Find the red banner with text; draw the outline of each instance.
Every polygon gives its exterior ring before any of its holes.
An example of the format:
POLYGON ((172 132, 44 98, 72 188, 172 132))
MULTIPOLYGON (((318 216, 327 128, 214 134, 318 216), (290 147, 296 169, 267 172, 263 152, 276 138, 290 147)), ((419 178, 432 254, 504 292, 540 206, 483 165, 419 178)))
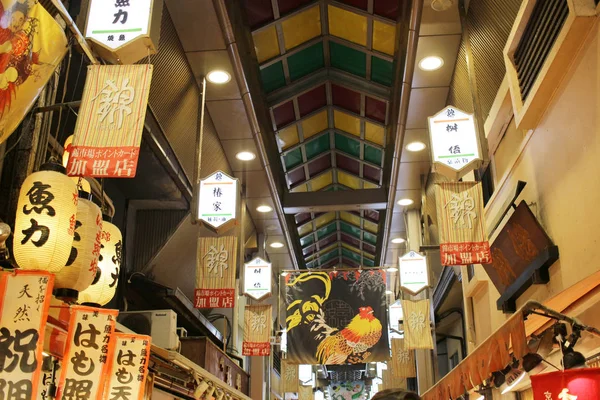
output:
POLYGON ((595 400, 600 399, 600 368, 592 368, 588 369, 576 369, 535 375, 531 377, 534 400, 595 400))
POLYGON ((150 336, 131 334, 115 333, 113 336, 114 345, 109 376, 104 396, 105 400, 121 399, 138 400, 143 400, 144 394, 145 383, 148 371, 148 363, 150 354, 151 340, 150 336))

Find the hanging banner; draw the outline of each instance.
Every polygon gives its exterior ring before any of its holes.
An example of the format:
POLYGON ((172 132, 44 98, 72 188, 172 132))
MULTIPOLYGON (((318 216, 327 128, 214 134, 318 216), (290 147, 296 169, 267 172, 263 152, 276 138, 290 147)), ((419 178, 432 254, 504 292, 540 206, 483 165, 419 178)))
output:
POLYGON ((0 58, 0 143, 4 142, 8 137, 18 126, 32 107, 35 101, 68 50, 67 41, 63 29, 38 1, 13 1, 0 1, 0 18, 2 22, 0 26, 0 58))
POLYGON ((237 237, 233 236, 211 238, 209 237, 203 237, 199 238, 196 275, 195 307, 200 309, 209 308, 234 308, 235 292, 237 242, 237 237))
POLYGON ((403 300, 402 303, 404 318, 404 345, 406 349, 433 349, 433 341, 431 332, 430 309, 430 299, 417 301, 403 300))
POLYGON ((313 387, 311 386, 300 386, 300 389, 298 393, 298 400, 314 400, 313 393, 313 387))
POLYGON ((210 229, 218 233, 224 232, 231 228, 235 223, 236 219, 240 193, 239 188, 239 180, 230 176, 222 171, 217 171, 209 176, 201 180, 198 190, 199 194, 198 209, 198 213, 196 219, 201 221, 210 229))
POLYGON ((600 369, 593 368, 591 369, 576 369, 540 374, 531 376, 531 378, 534 400, 596 400, 600 398, 600 369))
POLYGON ((282 359, 281 362, 282 375, 281 375, 283 382, 283 393, 298 393, 299 389, 299 365, 289 364, 286 359, 282 359))
POLYGON ((356 400, 365 398, 364 396, 367 394, 365 390, 365 383, 362 381, 355 381, 351 382, 332 382, 329 386, 329 393, 332 400, 356 400))
POLYGON ((244 279, 244 295, 245 295, 256 300, 261 300, 271 295, 272 275, 272 264, 258 257, 245 264, 244 279))
POLYGON ((13 273, 0 274, 0 327, 2 331, 0 341, 0 399, 12 399, 33 400, 37 399, 43 356, 43 341, 54 278, 52 274, 40 271, 24 271, 18 270, 13 273))
POLYGON ((134 178, 136 173, 153 69, 153 65, 89 65, 88 70, 67 167, 68 176, 83 176, 103 178, 134 178))
POLYGON ((104 400, 118 399, 139 400, 144 400, 144 395, 145 383, 148 371, 148 363, 150 355, 151 337, 143 335, 132 334, 114 333, 113 338, 114 347, 112 355, 111 365, 106 388, 104 392, 104 400))
POLYGON ((99 400, 103 399, 103 393, 110 367, 110 357, 114 343, 111 339, 114 333, 116 317, 119 311, 106 309, 81 306, 72 306, 66 346, 63 358, 62 370, 58 386, 57 399, 62 400, 80 399, 99 400))
POLYGON ((368 270, 294 273, 286 275, 286 317, 288 362, 295 364, 355 364, 389 360, 386 300, 386 271, 379 269, 368 270))
POLYGON ((429 275, 426 257, 414 251, 410 251, 403 256, 399 258, 399 266, 400 284, 402 288, 411 294, 415 295, 424 289, 429 285, 429 275))
POLYGON ((266 356, 270 355, 270 341, 272 322, 272 305, 246 305, 244 315, 244 323, 243 346, 242 355, 247 356, 266 356))
POLYGON ((407 382, 405 378, 399 378, 394 375, 390 369, 389 362, 387 368, 387 369, 382 370, 382 385, 380 386, 380 390, 395 389, 406 389, 407 386, 407 382))
POLYGON ((480 183, 475 182, 436 183, 436 204, 439 230, 441 262, 443 266, 448 266, 478 264, 489 264, 492 260, 489 244, 484 226, 483 205, 483 198, 480 183))
POLYGON ((416 367, 414 354, 414 350, 407 349, 404 345, 404 339, 393 338, 392 341, 392 358, 391 360, 392 372, 395 377, 404 378, 416 377, 416 367))

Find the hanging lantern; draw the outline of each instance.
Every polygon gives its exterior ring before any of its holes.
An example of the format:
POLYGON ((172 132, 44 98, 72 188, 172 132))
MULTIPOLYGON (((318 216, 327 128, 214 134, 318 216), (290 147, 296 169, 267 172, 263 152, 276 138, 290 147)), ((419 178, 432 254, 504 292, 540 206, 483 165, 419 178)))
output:
POLYGON ((15 259, 20 268, 28 270, 42 270, 57 273, 67 264, 73 240, 78 199, 76 184, 65 173, 65 168, 56 163, 48 163, 41 166, 40 171, 28 176, 21 187, 16 215, 13 250, 15 259))
POLYGON ((73 243, 69 258, 64 268, 55 275, 54 296, 67 301, 76 301, 79 293, 89 287, 95 279, 101 247, 102 223, 102 214, 100 208, 92 202, 90 194, 80 190, 79 195, 73 243))
POLYGON ((122 236, 120 231, 115 225, 110 222, 110 217, 105 216, 102 226, 101 243, 100 255, 98 259, 98 267, 95 279, 87 289, 79 293, 79 304, 90 304, 96 306, 104 306, 114 297, 116 290, 122 259, 122 236))

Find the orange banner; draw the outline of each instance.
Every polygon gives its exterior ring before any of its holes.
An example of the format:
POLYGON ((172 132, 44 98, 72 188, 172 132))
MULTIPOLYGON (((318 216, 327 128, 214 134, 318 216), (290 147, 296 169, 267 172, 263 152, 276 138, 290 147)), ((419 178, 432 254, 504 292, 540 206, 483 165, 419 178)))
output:
POLYGON ((43 343, 48 311, 54 279, 54 275, 40 271, 23 271, 19 270, 12 273, 5 273, 0 275, 0 326, 1 332, 0 345, 0 399, 37 399, 43 356, 43 343))
POLYGON ((111 359, 111 366, 106 388, 104 392, 104 400, 119 399, 132 399, 144 400, 144 395, 145 383, 148 371, 148 363, 150 354, 151 342, 151 337, 143 335, 115 333, 113 336, 114 347, 111 359))
POLYGON ((245 307, 244 320, 244 331, 242 356, 266 356, 270 355, 270 341, 272 321, 272 305, 250 305, 245 307))

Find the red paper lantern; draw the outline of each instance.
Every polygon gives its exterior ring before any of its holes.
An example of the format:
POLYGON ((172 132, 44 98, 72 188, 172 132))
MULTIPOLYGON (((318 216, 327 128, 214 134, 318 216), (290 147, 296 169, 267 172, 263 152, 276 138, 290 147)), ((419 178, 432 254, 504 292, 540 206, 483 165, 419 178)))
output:
POLYGON ((593 368, 589 369, 575 369, 536 375, 531 377, 534 400, 595 400, 600 399, 600 368, 593 368))

